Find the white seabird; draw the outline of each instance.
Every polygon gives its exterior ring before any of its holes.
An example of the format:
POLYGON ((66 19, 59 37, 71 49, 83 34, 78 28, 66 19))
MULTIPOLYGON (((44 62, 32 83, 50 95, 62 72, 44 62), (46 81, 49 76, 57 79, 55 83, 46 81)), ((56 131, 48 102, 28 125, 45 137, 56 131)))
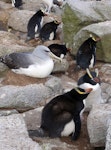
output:
POLYGON ((62 59, 58 57, 52 53, 48 47, 42 45, 38 45, 34 50, 33 52, 19 52, 11 53, 11 54, 0 57, 0 61, 5 64, 14 72, 18 74, 22 74, 27 76, 39 78, 44 78, 51 74, 52 71, 54 66, 54 62, 52 58, 51 57, 53 57, 55 59, 61 60, 62 59))

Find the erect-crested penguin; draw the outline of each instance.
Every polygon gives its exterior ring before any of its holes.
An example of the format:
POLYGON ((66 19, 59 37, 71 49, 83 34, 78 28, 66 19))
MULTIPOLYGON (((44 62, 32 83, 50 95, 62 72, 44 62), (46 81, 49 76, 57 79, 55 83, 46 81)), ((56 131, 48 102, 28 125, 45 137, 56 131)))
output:
POLYGON ((57 28, 60 23, 59 21, 55 20, 51 22, 49 22, 45 24, 44 25, 41 29, 40 32, 40 38, 43 42, 49 40, 55 40, 56 38, 56 32, 57 28))
POLYGON ((47 103, 43 109, 41 119, 41 123, 40 128, 34 131, 35 130, 30 130, 29 133, 30 136, 39 136, 41 137, 48 136, 52 138, 54 138, 64 136, 68 136, 72 134, 72 140, 77 140, 80 134, 81 128, 81 124, 80 113, 83 108, 84 108, 83 99, 85 99, 91 91, 92 90, 91 88, 85 89, 86 90, 77 87, 68 92, 61 95, 55 97, 48 103, 47 103))
POLYGON ((41 9, 37 11, 30 19, 27 26, 27 40, 33 39, 39 36, 40 31, 43 23, 43 16, 47 15, 47 13, 42 9, 41 9))

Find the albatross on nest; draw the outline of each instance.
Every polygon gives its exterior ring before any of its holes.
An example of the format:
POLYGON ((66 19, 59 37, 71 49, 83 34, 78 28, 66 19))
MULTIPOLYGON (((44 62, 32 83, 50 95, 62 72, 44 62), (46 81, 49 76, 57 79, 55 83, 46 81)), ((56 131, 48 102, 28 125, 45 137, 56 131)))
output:
POLYGON ((0 57, 0 61, 5 64, 14 72, 18 74, 25 74, 23 75, 39 78, 44 78, 48 76, 52 72, 54 65, 53 59, 50 57, 52 57, 61 61, 61 58, 58 57, 53 54, 48 47, 42 45, 38 45, 34 50, 33 52, 19 52, 11 53, 11 54, 0 57))

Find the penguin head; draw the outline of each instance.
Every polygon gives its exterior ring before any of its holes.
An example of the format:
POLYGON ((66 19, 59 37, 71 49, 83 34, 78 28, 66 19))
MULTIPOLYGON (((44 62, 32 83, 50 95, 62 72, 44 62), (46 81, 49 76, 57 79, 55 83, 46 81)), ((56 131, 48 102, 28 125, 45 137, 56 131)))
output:
POLYGON ((55 19, 53 22, 55 23, 53 24, 59 25, 61 22, 55 19))
POLYGON ((38 11, 36 12, 41 16, 47 16, 48 15, 44 9, 42 8, 38 11))
POLYGON ((96 69, 95 71, 91 71, 91 73, 89 69, 86 69, 86 71, 85 75, 84 75, 81 77, 80 78, 78 81, 78 84, 81 88, 81 84, 82 85, 87 83, 88 85, 95 86, 96 84, 100 84, 100 79, 98 75, 98 70, 96 69))
POLYGON ((90 33, 90 38, 88 39, 91 39, 94 43, 95 41, 95 43, 99 41, 101 39, 98 37, 96 37, 91 34, 90 33))

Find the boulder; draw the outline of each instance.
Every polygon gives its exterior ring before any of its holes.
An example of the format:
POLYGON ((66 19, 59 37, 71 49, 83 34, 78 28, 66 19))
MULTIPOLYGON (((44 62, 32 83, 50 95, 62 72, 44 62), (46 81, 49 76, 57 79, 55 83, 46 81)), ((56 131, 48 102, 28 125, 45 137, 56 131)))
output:
POLYGON ((41 105, 45 104, 46 100, 49 98, 53 97, 57 94, 61 94, 63 91, 61 84, 61 83, 60 79, 56 78, 57 77, 53 77, 46 81, 45 86, 43 83, 39 84, 35 84, 23 86, 15 86, 9 85, 1 87, 0 88, 0 108, 5 108, 5 109, 9 108, 14 109, 21 111, 23 111, 38 107, 41 105))
POLYGON ((97 104, 99 105, 95 105, 91 108, 93 109, 91 110, 87 120, 87 127, 90 140, 91 145, 94 147, 104 147, 105 145, 107 132, 108 126, 107 126, 109 118, 111 117, 111 104, 97 104))
POLYGON ((14 114, 12 115, 7 116, 3 117, 5 116, 0 117, 0 144, 1 150, 9 150, 16 149, 18 150, 25 149, 42 150, 38 143, 33 141, 29 138, 27 130, 25 124, 24 120, 22 116, 23 115, 18 114, 14 114))
POLYGON ((111 150, 111 117, 108 121, 108 126, 106 139, 105 150, 111 150))
POLYGON ((12 13, 11 14, 8 21, 8 26, 12 28, 17 31, 26 32, 27 32, 27 25, 29 20, 33 15, 35 12, 34 11, 24 10, 19 10, 15 11, 12 13))

